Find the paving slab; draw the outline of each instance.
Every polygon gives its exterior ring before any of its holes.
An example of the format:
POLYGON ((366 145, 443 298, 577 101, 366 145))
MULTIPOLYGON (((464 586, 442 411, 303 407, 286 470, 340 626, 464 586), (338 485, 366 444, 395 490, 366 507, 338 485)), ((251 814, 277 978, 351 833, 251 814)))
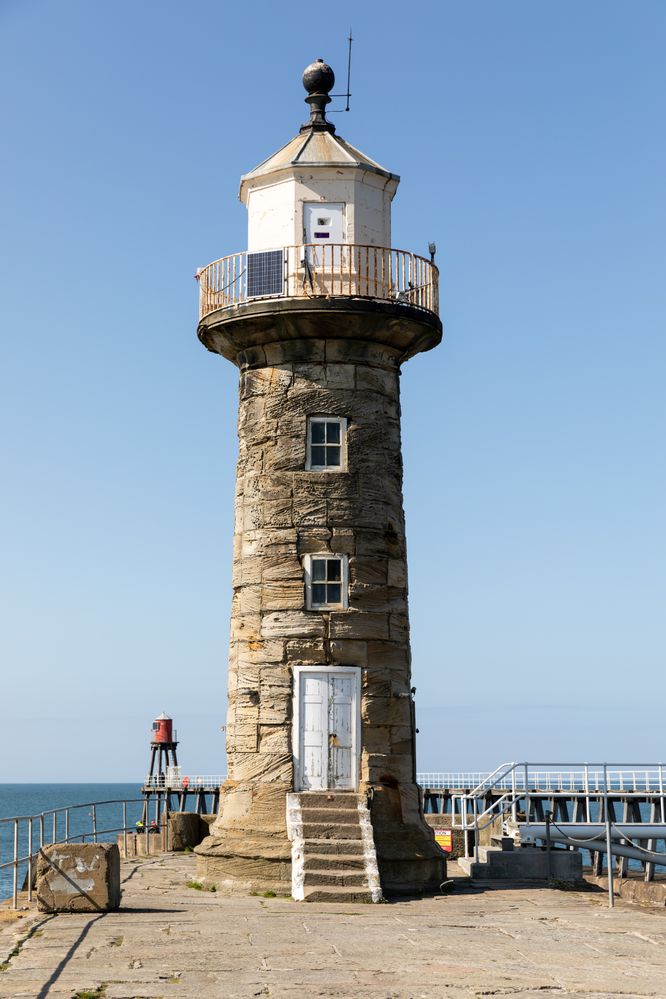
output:
POLYGON ((609 912, 604 891, 564 891, 506 886, 479 891, 463 879, 455 879, 452 894, 380 904, 298 903, 286 898, 229 895, 187 887, 194 877, 194 856, 161 855, 122 862, 123 896, 119 912, 45 916, 29 908, 18 914, 0 913, 0 999, 95 996, 111 999, 252 999, 265 996, 280 999, 472 999, 484 996, 510 996, 516 999, 577 996, 581 999, 666 999, 666 909, 642 908, 622 900, 609 912))

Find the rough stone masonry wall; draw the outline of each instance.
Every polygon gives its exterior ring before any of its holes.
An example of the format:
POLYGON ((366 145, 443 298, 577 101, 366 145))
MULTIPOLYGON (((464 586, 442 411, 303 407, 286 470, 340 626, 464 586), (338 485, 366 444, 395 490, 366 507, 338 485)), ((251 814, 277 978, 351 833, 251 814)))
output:
POLYGON ((292 782, 291 727, 293 665, 339 664, 362 666, 363 752, 361 762, 361 782, 377 782, 387 777, 408 782, 413 774, 409 701, 394 695, 409 691, 410 667, 399 410, 399 375, 396 360, 385 348, 376 350, 364 363, 285 363, 241 372, 239 424, 240 444, 237 481, 227 743, 230 781, 292 782), (349 609, 331 612, 305 611, 303 557, 307 553, 341 553, 349 556, 349 609), (348 472, 305 471, 307 417, 317 414, 348 417, 348 472))
MULTIPOLYGON (((234 557, 227 732, 228 778, 221 801, 221 814, 197 853, 210 859, 199 869, 208 876, 265 886, 289 879, 289 845, 286 833, 285 794, 293 789, 292 732, 293 668, 297 665, 341 664, 362 668, 360 783, 385 789, 373 802, 373 823, 381 861, 381 829, 407 822, 419 827, 407 854, 437 854, 431 833, 420 818, 413 772, 411 709, 407 695, 411 684, 399 400, 399 358, 396 350, 377 344, 355 344, 323 340, 280 343, 266 349, 265 366, 240 368, 239 451, 235 505, 234 557), (347 554, 349 561, 349 607, 344 610, 328 612, 305 610, 303 557, 308 553, 347 554), (317 415, 347 417, 347 472, 305 471, 307 417, 317 415)), ((387 838, 387 858, 400 860, 407 842, 403 826, 387 838)))

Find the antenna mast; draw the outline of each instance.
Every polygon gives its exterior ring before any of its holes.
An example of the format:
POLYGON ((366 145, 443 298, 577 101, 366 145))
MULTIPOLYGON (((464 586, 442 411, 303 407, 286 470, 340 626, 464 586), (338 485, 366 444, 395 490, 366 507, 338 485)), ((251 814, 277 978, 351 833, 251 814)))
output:
POLYGON ((347 84, 347 101, 345 111, 350 111, 350 105, 349 101, 351 96, 350 89, 351 61, 352 44, 353 40, 351 26, 348 41, 349 44, 348 49, 348 61, 347 84))
POLYGON ((347 112, 350 111, 350 102, 351 94, 350 89, 351 67, 351 60, 352 44, 353 40, 351 26, 348 41, 348 56, 347 79, 347 84, 346 93, 342 94, 331 94, 330 97, 346 98, 346 105, 344 109, 329 110, 327 114, 347 112))

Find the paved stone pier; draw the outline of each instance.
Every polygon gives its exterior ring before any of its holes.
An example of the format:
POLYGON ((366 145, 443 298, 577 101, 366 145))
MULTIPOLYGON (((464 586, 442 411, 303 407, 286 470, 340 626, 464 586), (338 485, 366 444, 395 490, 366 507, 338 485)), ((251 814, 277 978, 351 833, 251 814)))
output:
POLYGON ((0 942, 3 960, 19 940, 32 933, 0 974, 0 997, 73 997, 84 990, 111 999, 168 997, 242 999, 249 997, 364 999, 465 999, 484 996, 601 998, 666 997, 666 910, 641 908, 619 901, 614 911, 607 910, 605 893, 565 892, 516 887, 478 891, 458 889, 451 895, 382 905, 297 903, 289 899, 233 896, 194 890, 185 885, 194 875, 193 856, 168 856, 125 861, 122 870, 124 896, 119 913, 44 916, 33 910, 17 921, 7 911, 0 914, 0 942))

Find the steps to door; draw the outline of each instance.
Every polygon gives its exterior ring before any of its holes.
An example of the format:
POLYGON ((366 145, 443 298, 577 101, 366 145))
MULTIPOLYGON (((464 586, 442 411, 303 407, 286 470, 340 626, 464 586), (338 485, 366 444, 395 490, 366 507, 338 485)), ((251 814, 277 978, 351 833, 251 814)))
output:
POLYGON ((376 902, 382 899, 370 816, 364 799, 355 792, 328 791, 292 793, 287 795, 287 825, 292 846, 292 895, 296 900, 325 902, 376 902))

